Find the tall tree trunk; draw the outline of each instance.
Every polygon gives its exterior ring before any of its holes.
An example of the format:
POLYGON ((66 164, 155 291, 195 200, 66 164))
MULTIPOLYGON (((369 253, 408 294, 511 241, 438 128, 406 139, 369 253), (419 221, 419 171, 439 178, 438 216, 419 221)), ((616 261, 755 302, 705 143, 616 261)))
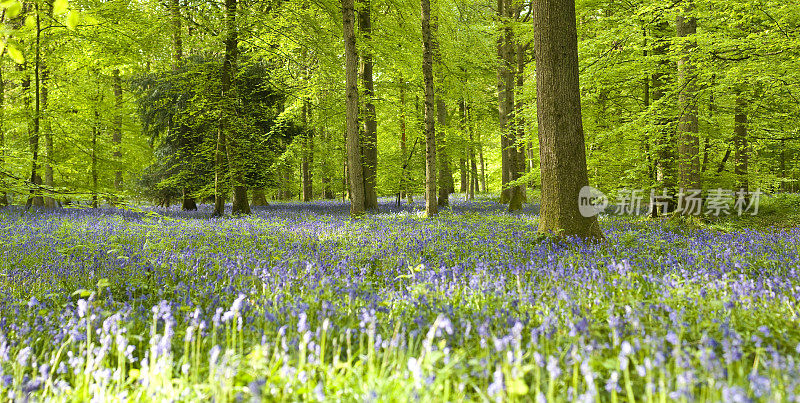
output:
POLYGON ((400 143, 402 167, 399 191, 398 197, 400 198, 404 195, 412 201, 409 189, 409 172, 410 156, 407 156, 407 127, 405 107, 406 107, 405 94, 405 80, 401 75, 399 82, 399 91, 400 111, 399 115, 400 119, 400 143))
MULTIPOLYGON (((684 47, 682 56, 678 62, 678 82, 680 90, 678 97, 679 107, 681 113, 678 124, 678 135, 679 139, 678 148, 680 175, 679 186, 684 189, 697 189, 700 185, 699 173, 700 169, 698 123, 698 111, 696 99, 696 87, 694 67, 691 62, 689 54, 695 46, 694 41, 690 40, 684 47)), ((678 15, 676 23, 677 37, 687 37, 694 36, 696 32, 696 19, 692 16, 678 15)), ((686 13, 692 13, 691 3, 686 13)), ((690 213, 687 209, 684 213, 690 213)))
POLYGON ((308 117, 309 109, 309 103, 307 99, 303 99, 302 114, 302 122, 304 129, 302 141, 303 141, 303 148, 301 165, 302 183, 302 202, 310 202, 313 198, 313 180, 312 175, 313 155, 313 129, 309 127, 309 121, 308 117))
MULTIPOLYGON (((524 155, 519 148, 524 138, 524 127, 521 118, 522 100, 514 101, 514 91, 507 91, 506 100, 506 110, 509 114, 506 121, 509 140, 509 180, 518 182, 524 172, 524 155)), ((505 56, 507 68, 505 72, 507 87, 522 89, 524 69, 524 48, 516 45, 512 35, 508 33, 507 38, 505 56), (516 83, 514 81, 516 72, 516 83)), ((526 198, 524 184, 518 184, 511 187, 511 197, 509 201, 508 212, 520 211, 526 198)), ((506 15, 509 20, 513 17, 510 3, 506 9, 506 15)))
MULTIPOLYGON (((744 93, 739 89, 735 90, 734 133, 734 170, 736 177, 736 189, 743 189, 746 193, 748 190, 748 124, 747 103, 744 93)), ((783 154, 783 147, 781 151, 783 154)))
MULTIPOLYGON (((526 55, 529 46, 518 43, 516 46, 516 87, 519 95, 516 99, 514 116, 515 120, 517 145, 516 149, 517 157, 518 179, 528 172, 527 149, 527 145, 525 131, 525 121, 523 117, 523 110, 525 106, 523 100, 524 80, 525 68, 527 64, 526 55)), ((519 184, 519 190, 523 202, 527 202, 527 183, 519 184)))
POLYGON ((114 153, 113 153, 115 169, 114 185, 116 191, 121 192, 123 187, 122 164, 122 137, 123 115, 123 101, 122 82, 119 69, 114 69, 112 73, 113 79, 113 87, 115 99, 115 105, 114 128, 112 138, 112 142, 114 146, 114 153))
POLYGON ((232 208, 232 215, 247 215, 251 214, 247 188, 244 183, 243 160, 237 138, 238 132, 228 121, 228 116, 235 116, 235 106, 234 101, 238 95, 233 81, 237 71, 238 53, 238 29, 236 20, 238 0, 225 0, 225 23, 226 27, 225 54, 222 72, 222 99, 225 106, 225 128, 228 132, 226 150, 231 183, 233 191, 232 208))
POLYGON ((430 22, 431 14, 430 0, 421 0, 421 19, 423 50, 423 60, 422 65, 424 84, 424 130, 426 142, 426 216, 432 217, 438 214, 438 204, 436 199, 437 183, 436 150, 437 145, 436 138, 436 130, 434 118, 434 102, 435 98, 434 89, 433 64, 433 43, 431 26, 430 22))
POLYGON ((343 24, 343 33, 345 49, 346 105, 346 121, 347 167, 349 179, 349 190, 351 201, 350 213, 354 216, 362 215, 365 211, 365 199, 364 176, 361 154, 361 145, 359 139, 358 114, 359 105, 358 100, 359 95, 357 87, 358 75, 358 56, 356 46, 354 4, 354 0, 342 0, 343 24))
POLYGON ((484 193, 488 192, 487 184, 487 180, 486 167, 483 150, 483 145, 480 132, 479 131, 477 140, 480 166, 480 192, 484 193))
MULTIPOLYGON (((675 158, 673 133, 670 127, 670 114, 666 112, 670 109, 662 100, 665 95, 667 75, 667 71, 670 67, 669 56, 669 39, 666 35, 670 25, 667 21, 661 20, 656 23, 652 30, 654 42, 653 55, 656 59, 656 69, 652 74, 652 84, 651 88, 653 109, 653 123, 655 127, 654 140, 654 153, 655 164, 654 168, 655 182, 664 190, 674 193, 676 185, 675 176, 675 158)), ((652 215, 657 216, 665 212, 652 209, 652 215)))
POLYGON ((31 192, 29 203, 35 206, 44 207, 44 200, 41 194, 42 179, 38 171, 39 165, 40 136, 41 128, 41 74, 40 64, 41 58, 41 32, 39 6, 38 1, 35 5, 35 22, 36 32, 35 49, 34 72, 34 84, 35 98, 33 120, 33 129, 30 134, 29 140, 30 148, 32 154, 31 163, 31 170, 30 181, 33 185, 31 192))
MULTIPOLYGON (((468 150, 462 147, 460 150, 459 166, 460 174, 460 193, 468 193, 469 189, 468 160, 468 150)), ((467 126, 466 105, 463 97, 459 102, 459 117, 460 115, 459 123, 462 139, 467 137, 467 126)))
POLYGON ((603 238, 596 216, 585 217, 579 212, 578 199, 580 190, 588 184, 583 127, 582 126, 578 64, 575 0, 534 0, 535 59, 537 64, 536 80, 542 187, 542 195, 539 231, 545 233, 553 233, 563 236, 575 236, 583 238, 599 239, 603 238))
MULTIPOLYGON (((5 172, 5 158, 6 154, 5 149, 5 83, 2 68, 2 63, 0 63, 0 172, 5 172)), ((6 189, 5 179, 0 179, 0 207, 9 205, 6 189)))
POLYGON ((269 204, 266 198, 266 194, 264 188, 255 188, 252 193, 252 206, 268 206, 269 204))
MULTIPOLYGON (((50 190, 54 185, 54 173, 53 169, 54 153, 54 149, 52 127, 50 117, 48 112, 49 98, 49 92, 48 88, 49 78, 49 70, 43 61, 41 64, 41 101, 42 125, 45 144, 44 175, 44 183, 50 190)), ((56 201, 51 194, 44 199, 45 208, 51 209, 56 207, 56 201)))
POLYGON ((438 33, 438 12, 431 15, 430 26, 431 49, 434 67, 436 70, 436 78, 434 84, 434 93, 436 112, 436 129, 438 172, 438 200, 437 202, 440 207, 449 205, 449 194, 454 192, 454 187, 452 171, 450 165, 450 158, 447 141, 447 109, 446 104, 442 95, 444 91, 444 67, 439 44, 437 37, 438 33))
POLYGON ((169 7, 171 23, 173 44, 173 70, 177 69, 181 61, 183 52, 182 33, 182 22, 180 0, 169 0, 169 7))
POLYGON ((472 115, 471 108, 465 103, 466 117, 466 121, 469 137, 469 153, 470 175, 470 184, 468 193, 468 197, 471 201, 475 198, 475 194, 478 188, 479 184, 478 172, 477 165, 475 148, 474 127, 472 121, 472 115))
POLYGON ((92 189, 92 208, 98 208, 98 177, 97 142, 100 122, 99 105, 100 101, 99 88, 98 89, 98 94, 95 101, 94 110, 94 120, 92 128, 92 138, 91 142, 92 146, 91 155, 91 167, 92 189))
POLYGON ((372 35, 371 0, 361 0, 362 4, 358 14, 359 22, 359 28, 366 46, 361 57, 362 84, 364 91, 364 107, 363 126, 364 137, 362 142, 364 186, 364 206, 366 210, 377 210, 377 167, 378 163, 377 130, 376 112, 374 103, 373 60, 371 48, 372 44, 372 35))
POLYGON ((499 124, 500 128, 501 164, 501 188, 500 203, 507 204, 511 199, 511 190, 507 185, 511 181, 509 168, 510 162, 509 158, 510 144, 507 130, 510 111, 507 108, 507 93, 514 90, 509 87, 509 83, 507 79, 507 74, 509 67, 507 57, 509 35, 513 33, 508 25, 508 21, 506 21, 506 9, 510 7, 510 0, 497 0, 497 14, 500 30, 500 34, 498 38, 497 49, 498 66, 497 75, 499 124))

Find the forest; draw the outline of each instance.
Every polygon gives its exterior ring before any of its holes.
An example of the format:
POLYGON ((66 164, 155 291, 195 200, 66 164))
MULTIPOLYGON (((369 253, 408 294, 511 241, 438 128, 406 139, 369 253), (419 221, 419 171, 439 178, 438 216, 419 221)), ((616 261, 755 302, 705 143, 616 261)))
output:
POLYGON ((800 2, 765 0, 0 0, 0 396, 7 401, 611 401, 714 401, 747 402, 800 401, 800 41, 800 2))

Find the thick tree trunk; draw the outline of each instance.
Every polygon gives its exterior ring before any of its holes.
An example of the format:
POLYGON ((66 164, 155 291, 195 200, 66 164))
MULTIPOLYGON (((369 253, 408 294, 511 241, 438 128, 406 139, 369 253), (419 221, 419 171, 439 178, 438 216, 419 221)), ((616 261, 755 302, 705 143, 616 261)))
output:
POLYGON ((362 85, 364 90, 364 107, 363 126, 364 136, 362 146, 364 169, 363 167, 364 183, 364 206, 366 210, 372 211, 378 209, 377 198, 377 171, 378 163, 377 130, 376 112, 374 103, 373 60, 371 49, 372 43, 371 0, 361 0, 362 4, 358 14, 359 20, 359 27, 366 45, 361 58, 362 85))
POLYGON ((438 17, 432 13, 430 25, 431 50, 432 54, 434 67, 436 71, 434 84, 436 115, 436 124, 437 156, 438 166, 437 170, 438 190, 438 200, 437 202, 440 207, 449 205, 449 194, 454 192, 454 187, 452 171, 450 164, 450 157, 446 134, 447 120, 447 109, 446 104, 442 95, 444 91, 444 68, 439 45, 437 38, 438 32, 438 17))
POLYGON ((267 200, 265 190, 262 188, 257 188, 252 191, 252 206, 268 206, 269 204, 267 200))
MULTIPOLYGON (((469 190, 469 181, 470 179, 468 170, 469 156, 468 148, 462 146, 460 150, 459 166, 460 176, 460 193, 467 193, 467 198, 469 198, 468 194, 469 190)), ((467 127, 466 104, 463 98, 459 102, 459 123, 462 139, 467 137, 467 127)))
MULTIPOLYGON (((734 123, 734 170, 736 177, 736 190, 743 189, 746 193, 749 187, 748 178, 748 115, 746 110, 747 102, 742 91, 737 89, 736 93, 734 123)), ((783 147, 781 150, 783 154, 783 147)))
POLYGON ((426 214, 429 218, 438 214, 438 204, 436 198, 437 184, 436 149, 437 145, 436 138, 436 130, 434 118, 434 102, 435 98, 434 89, 433 64, 433 46, 432 32, 430 24, 431 11, 430 6, 430 0, 421 0, 421 18, 423 50, 423 60, 422 65, 424 85, 424 130, 426 142, 426 214))
POLYGON ((534 0, 535 59, 537 64, 536 86, 537 90, 537 111, 539 131, 542 186, 542 195, 539 232, 593 239, 603 238, 596 216, 584 217, 578 209, 579 192, 588 182, 581 112, 578 64, 576 18, 574 0, 534 0))
MULTIPOLYGON (((679 107, 681 113, 678 124, 678 134, 679 140, 678 147, 680 175, 679 186, 684 189, 698 189, 700 185, 700 180, 699 176, 700 168, 698 126, 698 110, 695 98, 696 94, 695 70, 690 59, 689 54, 695 45, 691 40, 684 48, 684 53, 678 62, 678 82, 680 90, 678 97, 679 107)), ((679 15, 676 22, 677 37, 689 37, 696 34, 696 18, 679 15)), ((687 209, 684 213, 690 213, 687 209)), ((691 12, 691 8, 686 12, 691 12)))
POLYGON ((342 0, 343 24, 343 33, 345 49, 346 105, 346 123, 347 167, 349 179, 349 190, 351 201, 350 213, 354 216, 362 215, 365 211, 365 202, 364 175, 361 154, 361 145, 359 139, 358 114, 358 91, 357 87, 358 75, 358 56, 356 48, 354 4, 353 0, 342 0))

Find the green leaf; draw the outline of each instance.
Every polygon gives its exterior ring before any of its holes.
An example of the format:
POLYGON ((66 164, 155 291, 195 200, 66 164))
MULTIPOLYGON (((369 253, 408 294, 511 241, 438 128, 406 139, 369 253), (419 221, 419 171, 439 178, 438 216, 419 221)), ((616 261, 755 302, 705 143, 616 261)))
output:
POLYGON ((110 281, 106 278, 103 278, 98 281, 97 286, 99 288, 106 288, 110 286, 111 285, 110 281))
POLYGON ((17 64, 21 64, 25 62, 25 59, 21 51, 16 48, 13 44, 9 44, 8 43, 7 48, 9 55, 17 64))
POLYGON ((66 0, 55 0, 53 4, 53 13, 58 15, 62 14, 66 12, 68 7, 68 1, 66 0))
POLYGON ((528 393, 528 387, 522 379, 514 378, 509 380, 507 391, 510 395, 515 396, 524 395, 528 393))
POLYGON ((67 14, 66 21, 66 25, 68 29, 73 30, 75 29, 80 21, 80 13, 74 10, 72 10, 67 14))
POLYGON ((92 291, 84 289, 79 289, 77 290, 70 295, 75 296, 77 296, 81 298, 85 298, 89 297, 92 293, 92 291))
POLYGON ((33 16, 30 15, 25 18, 25 20, 24 24, 27 28, 34 29, 36 26, 36 18, 33 16))
POLYGON ((6 18, 10 19, 18 16, 22 9, 22 4, 18 1, 11 0, 0 3, 0 7, 5 8, 6 10, 6 18))

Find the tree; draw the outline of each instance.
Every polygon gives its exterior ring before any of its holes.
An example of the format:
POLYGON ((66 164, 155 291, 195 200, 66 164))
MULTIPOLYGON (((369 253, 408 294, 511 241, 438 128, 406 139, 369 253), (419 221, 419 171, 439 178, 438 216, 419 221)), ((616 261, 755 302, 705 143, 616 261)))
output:
POLYGON ((423 51, 422 67, 424 83, 424 134, 426 141, 426 184, 425 188, 426 200, 426 216, 432 217, 438 214, 438 203, 436 197, 437 184, 436 149, 437 145, 434 115, 434 92, 433 59, 432 50, 433 44, 430 20, 431 14, 430 0, 421 0, 421 16, 423 51))
POLYGON ((537 65, 537 114, 539 130, 541 179, 542 185, 541 216, 539 226, 539 232, 593 239, 604 238, 596 217, 583 217, 578 208, 578 193, 588 182, 581 112, 577 46, 577 32, 574 0, 534 0, 535 57, 537 65))
POLYGON ((361 159, 361 145, 359 139, 358 116, 358 94, 357 83, 358 75, 357 54, 354 28, 354 0, 342 0, 343 32, 345 51, 346 103, 346 133, 347 155, 347 167, 349 178, 349 186, 351 205, 350 213, 354 216, 362 215, 366 209, 364 203, 365 197, 363 167, 361 159))
MULTIPOLYGON (((678 14, 676 25, 677 37, 687 40, 682 49, 683 53, 678 62, 678 84, 680 89, 678 103, 680 114, 678 125, 678 134, 679 142, 678 147, 680 174, 679 186, 684 189, 697 189, 700 184, 700 170, 698 124, 698 109, 696 99, 696 75, 690 59, 690 51, 696 46, 692 37, 696 34, 697 23, 694 16, 678 14)), ((690 14, 693 8, 690 2, 685 13, 690 14)))
POLYGON ((364 184, 364 206, 366 210, 377 210, 377 192, 376 188, 377 180, 378 153, 376 112, 373 100, 374 96, 373 69, 373 58, 370 48, 372 40, 372 8, 370 0, 363 0, 358 14, 359 20, 359 28, 366 46, 361 58, 362 84, 364 89, 363 96, 364 104, 363 125, 364 135, 362 143, 364 184))

